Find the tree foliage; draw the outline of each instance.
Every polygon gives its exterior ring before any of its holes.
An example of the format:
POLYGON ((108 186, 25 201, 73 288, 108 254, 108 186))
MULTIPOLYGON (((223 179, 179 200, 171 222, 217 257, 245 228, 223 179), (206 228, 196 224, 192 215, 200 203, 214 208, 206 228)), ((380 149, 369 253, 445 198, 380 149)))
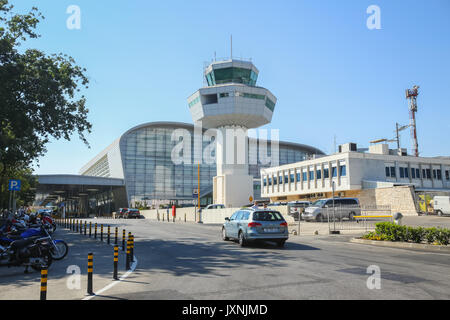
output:
POLYGON ((77 132, 80 139, 88 146, 85 133, 91 133, 91 125, 87 119, 88 111, 85 97, 79 94, 80 88, 88 88, 88 79, 85 74, 86 70, 78 66, 73 58, 61 53, 48 55, 39 50, 30 48, 23 50, 18 50, 26 40, 41 37, 36 32, 36 28, 40 21, 44 18, 37 8, 32 8, 27 14, 18 14, 13 12, 13 6, 9 4, 7 0, 0 0, 0 153, 0 181, 3 186, 7 179, 15 172, 25 173, 31 164, 46 152, 45 146, 49 142, 50 138, 70 140, 71 135, 77 132))

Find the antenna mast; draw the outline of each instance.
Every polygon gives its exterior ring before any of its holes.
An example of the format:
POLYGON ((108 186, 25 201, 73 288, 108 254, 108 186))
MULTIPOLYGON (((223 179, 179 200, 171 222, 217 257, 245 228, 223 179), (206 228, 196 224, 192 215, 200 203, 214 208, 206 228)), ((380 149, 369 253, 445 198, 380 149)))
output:
POLYGON ((412 142, 413 146, 412 147, 414 155, 414 156, 418 157, 419 156, 418 145, 417 135, 416 124, 415 114, 417 111, 417 99, 419 86, 415 85, 414 85, 412 89, 406 89, 406 99, 409 99, 410 120, 411 134, 412 142))

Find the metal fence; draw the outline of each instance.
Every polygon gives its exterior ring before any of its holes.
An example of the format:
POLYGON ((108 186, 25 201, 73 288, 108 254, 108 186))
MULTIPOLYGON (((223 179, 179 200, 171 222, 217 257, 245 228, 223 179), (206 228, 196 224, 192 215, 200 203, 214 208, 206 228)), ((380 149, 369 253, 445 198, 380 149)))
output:
POLYGON ((391 209, 390 205, 380 206, 372 205, 374 206, 338 206, 325 208, 325 212, 326 216, 325 219, 328 223, 329 233, 337 233, 344 230, 374 230, 377 222, 393 221, 391 209))

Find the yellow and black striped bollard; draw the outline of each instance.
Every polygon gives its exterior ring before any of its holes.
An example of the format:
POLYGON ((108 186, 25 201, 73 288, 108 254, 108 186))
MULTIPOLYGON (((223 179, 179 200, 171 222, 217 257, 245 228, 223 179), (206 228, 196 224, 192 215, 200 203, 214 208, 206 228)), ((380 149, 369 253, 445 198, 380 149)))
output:
POLYGON ((101 228, 100 239, 103 243, 103 224, 101 224, 101 228))
POLYGON ((95 223, 94 234, 94 239, 97 239, 97 223, 95 223))
POLYGON ((131 242, 130 238, 127 239, 127 243, 126 260, 126 270, 129 270, 130 268, 130 259, 131 242))
POLYGON ((108 224, 107 233, 107 244, 110 244, 110 227, 108 224))
POLYGON ((113 278, 114 280, 118 280, 118 251, 119 249, 117 245, 115 246, 114 247, 114 267, 113 278))
POLYGON ((125 251, 125 243, 126 235, 126 231, 127 230, 123 229, 122 245, 122 251, 125 251))
POLYGON ((115 227, 115 245, 119 244, 118 243, 118 227, 115 227))
POLYGON ((88 256, 88 277, 87 292, 89 295, 93 295, 94 294, 93 291, 93 253, 89 253, 88 256))
POLYGON ((84 226, 84 235, 88 234, 87 233, 87 221, 85 221, 84 226))
POLYGON ((131 235, 131 241, 130 256, 130 261, 131 263, 134 262, 134 235, 131 235))
POLYGON ((89 237, 91 237, 92 231, 92 222, 90 222, 89 225, 89 237))
POLYGON ((40 295, 40 300, 46 300, 47 288, 47 279, 48 271, 46 268, 42 268, 44 269, 41 269, 41 278, 40 295))
POLYGON ((83 221, 80 221, 80 227, 79 232, 80 230, 80 235, 84 234, 83 233, 83 221))

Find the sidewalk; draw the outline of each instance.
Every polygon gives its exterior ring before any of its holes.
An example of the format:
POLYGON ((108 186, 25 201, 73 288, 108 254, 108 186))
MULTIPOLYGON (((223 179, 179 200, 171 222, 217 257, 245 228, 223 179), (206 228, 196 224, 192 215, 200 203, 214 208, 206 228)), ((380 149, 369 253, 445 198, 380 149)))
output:
MULTIPOLYGON (((107 244, 105 235, 102 243, 98 235, 96 240, 88 235, 84 236, 72 231, 66 230, 59 226, 53 236, 56 239, 61 239, 67 242, 69 246, 69 251, 66 257, 62 260, 53 262, 48 271, 47 292, 47 300, 67 300, 82 299, 86 297, 87 287, 87 261, 88 253, 94 253, 93 280, 93 291, 95 292, 110 284, 113 280, 113 246, 107 244), (68 266, 78 266, 81 272, 80 277, 80 288, 69 290, 67 284, 68 280, 73 279, 72 273, 67 273, 68 266)), ((0 269, 0 300, 39 300, 40 296, 40 272, 30 268, 30 274, 24 274, 24 267, 15 267, 9 268, 5 267, 0 269)), ((125 273, 125 255, 121 247, 121 243, 119 240, 119 251, 118 274, 119 277, 125 273)), ((113 237, 111 243, 115 240, 113 237)))

